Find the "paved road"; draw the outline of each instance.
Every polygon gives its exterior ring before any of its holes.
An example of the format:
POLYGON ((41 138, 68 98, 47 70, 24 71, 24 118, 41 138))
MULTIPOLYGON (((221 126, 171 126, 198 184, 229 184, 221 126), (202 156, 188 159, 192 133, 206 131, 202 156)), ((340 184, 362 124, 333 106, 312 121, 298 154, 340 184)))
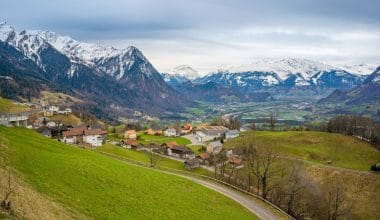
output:
POLYGON ((97 152, 104 155, 120 161, 121 162, 140 167, 147 169, 154 170, 154 171, 168 174, 177 176, 188 179, 220 193, 234 200, 261 219, 266 220, 274 220, 281 219, 279 215, 274 214, 272 210, 260 202, 253 200, 242 194, 234 190, 222 185, 194 177, 189 176, 156 169, 143 166, 135 164, 114 156, 110 154, 102 152, 97 152))

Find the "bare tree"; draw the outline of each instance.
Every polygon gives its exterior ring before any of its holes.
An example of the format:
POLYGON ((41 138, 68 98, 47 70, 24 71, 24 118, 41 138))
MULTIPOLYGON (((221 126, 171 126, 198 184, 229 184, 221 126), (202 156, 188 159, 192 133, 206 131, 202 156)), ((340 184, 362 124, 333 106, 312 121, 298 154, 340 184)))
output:
POLYGON ((277 123, 277 118, 275 114, 273 113, 272 113, 269 118, 269 123, 271 130, 274 130, 277 123))
POLYGON ((151 144, 147 147, 149 148, 147 151, 148 156, 149 160, 149 164, 152 168, 156 167, 160 158, 161 157, 157 154, 159 153, 154 152, 154 148, 155 146, 151 144))
POLYGON ((329 183, 328 183, 326 191, 326 203, 327 219, 330 220, 335 220, 339 218, 340 217, 347 215, 350 209, 350 207, 349 202, 344 189, 343 184, 336 180, 329 183))
POLYGON ((257 189, 259 194, 265 199, 268 195, 271 190, 273 190, 276 185, 275 181, 277 177, 282 175, 281 169, 278 165, 279 157, 273 153, 273 151, 269 149, 263 150, 258 149, 260 148, 255 147, 254 143, 250 143, 246 151, 246 158, 248 166, 250 173, 254 176, 257 181, 257 189))
POLYGON ((2 200, 1 201, 0 206, 6 211, 11 211, 11 204, 10 197, 13 192, 14 194, 14 190, 12 186, 11 175, 11 171, 9 168, 8 173, 8 182, 5 192, 5 194, 2 200))

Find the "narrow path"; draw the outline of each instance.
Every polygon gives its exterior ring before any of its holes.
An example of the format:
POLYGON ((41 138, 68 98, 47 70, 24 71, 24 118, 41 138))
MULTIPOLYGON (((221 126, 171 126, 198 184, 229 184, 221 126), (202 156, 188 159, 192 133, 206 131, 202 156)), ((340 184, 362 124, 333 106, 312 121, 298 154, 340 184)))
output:
POLYGON ((147 169, 154 170, 154 171, 182 177, 204 186, 222 194, 226 196, 235 201, 241 205, 261 219, 268 220, 274 220, 281 219, 279 214, 274 214, 272 210, 265 206, 265 205, 253 200, 242 194, 236 191, 225 186, 198 178, 180 174, 162 170, 160 170, 144 166, 133 163, 108 153, 96 151, 96 152, 130 165, 141 167, 147 169))

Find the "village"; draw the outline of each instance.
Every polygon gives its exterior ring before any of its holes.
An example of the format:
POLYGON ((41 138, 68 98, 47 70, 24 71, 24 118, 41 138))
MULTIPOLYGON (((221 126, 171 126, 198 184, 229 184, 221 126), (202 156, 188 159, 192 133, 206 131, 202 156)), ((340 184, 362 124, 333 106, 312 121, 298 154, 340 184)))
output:
POLYGON ((224 126, 204 124, 194 126, 190 123, 178 124, 166 127, 162 129, 155 129, 147 127, 139 130, 135 129, 128 129, 127 126, 115 137, 115 131, 105 129, 98 125, 78 124, 74 124, 62 123, 62 120, 54 120, 53 116, 70 117, 73 113, 71 108, 63 108, 53 105, 46 105, 42 106, 34 105, 29 107, 30 111, 13 114, 2 114, 0 117, 0 124, 8 126, 24 127, 35 130, 42 135, 60 142, 84 148, 92 149, 103 146, 105 144, 110 144, 117 146, 126 150, 150 152, 164 157, 183 162, 185 168, 189 170, 195 169, 201 167, 211 170, 211 166, 215 164, 214 161, 217 155, 223 154, 225 159, 224 163, 236 168, 243 168, 242 155, 235 151, 222 148, 224 142, 239 136, 239 131, 236 129, 230 129, 224 126), (147 143, 141 139, 142 134, 147 139, 152 138, 159 141, 154 141, 147 143), (181 143, 181 139, 187 139, 189 143, 185 144, 181 143))

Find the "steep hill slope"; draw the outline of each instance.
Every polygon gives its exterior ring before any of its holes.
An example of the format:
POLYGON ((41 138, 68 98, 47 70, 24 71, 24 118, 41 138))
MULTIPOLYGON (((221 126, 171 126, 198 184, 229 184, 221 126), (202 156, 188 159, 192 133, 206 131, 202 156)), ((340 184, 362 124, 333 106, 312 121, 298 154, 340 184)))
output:
POLYGON ((363 83, 354 88, 350 90, 343 91, 337 90, 332 93, 326 98, 320 100, 320 103, 345 103, 348 105, 366 104, 375 103, 380 103, 380 66, 374 72, 365 79, 363 83))
POLYGON ((251 140, 261 147, 269 147, 277 153, 286 157, 292 157, 308 161, 324 164, 328 161, 330 161, 332 166, 368 171, 372 165, 380 161, 380 151, 373 147, 369 144, 354 137, 337 134, 322 132, 278 132, 257 131, 253 132, 247 132, 242 136, 225 143, 226 147, 244 147, 245 141, 251 140))
POLYGON ((135 109, 157 115, 166 114, 170 115, 183 108, 188 102, 182 98, 166 83, 158 72, 140 50, 132 46, 122 49, 107 47, 79 42, 69 37, 60 35, 47 31, 35 31, 25 30, 18 32, 11 26, 5 23, 0 23, 0 56, 5 58, 0 62, 0 72, 3 77, 8 76, 14 78, 13 82, 2 80, 2 91, 5 96, 14 98, 18 96, 24 97, 30 94, 36 97, 41 90, 50 88, 59 90, 80 98, 84 98, 88 101, 87 105, 93 113, 101 111, 106 114, 125 112, 129 109, 135 109), (20 74, 12 74, 17 70, 20 74), (32 89, 32 92, 24 92, 32 89))
MULTIPOLYGON (((255 218, 238 204, 215 192, 185 179, 125 164, 89 151, 66 145, 44 137, 30 130, 19 128, 12 128, 0 127, 0 139, 1 143, 0 160, 2 166, 7 165, 16 170, 27 183, 36 190, 57 202, 90 218, 115 219, 201 219, 206 217, 212 219, 250 219, 255 218)), ((23 193, 17 190, 16 194, 23 193)))

